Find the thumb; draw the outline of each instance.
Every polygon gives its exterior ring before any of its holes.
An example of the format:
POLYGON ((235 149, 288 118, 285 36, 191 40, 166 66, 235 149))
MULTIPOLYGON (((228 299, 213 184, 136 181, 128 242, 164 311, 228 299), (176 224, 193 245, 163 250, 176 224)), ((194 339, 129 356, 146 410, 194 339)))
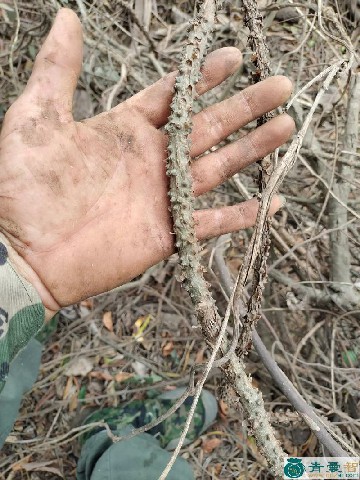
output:
POLYGON ((56 104, 57 109, 67 113, 71 113, 73 96, 81 70, 82 64, 83 47, 82 30, 81 24, 76 14, 71 9, 63 8, 59 10, 49 34, 45 41, 36 58, 31 76, 24 92, 25 95, 36 96, 36 100, 50 100, 56 104))

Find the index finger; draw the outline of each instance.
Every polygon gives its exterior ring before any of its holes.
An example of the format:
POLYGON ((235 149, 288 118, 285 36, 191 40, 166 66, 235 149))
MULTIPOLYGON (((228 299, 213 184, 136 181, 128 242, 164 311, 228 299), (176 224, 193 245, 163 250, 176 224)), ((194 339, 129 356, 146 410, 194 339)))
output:
MULTIPOLYGON (((157 128, 161 127, 167 122, 170 111, 170 105, 174 91, 173 89, 177 72, 175 71, 167 75, 152 85, 143 90, 125 102, 128 108, 130 106, 135 108, 139 111, 157 128)), ((217 50, 211 53, 206 57, 205 62, 201 70, 202 76, 196 87, 196 92, 200 95, 220 84, 238 69, 242 61, 242 56, 240 51, 234 47, 226 47, 217 50)), ((112 112, 120 114, 121 104, 112 109, 112 112)))

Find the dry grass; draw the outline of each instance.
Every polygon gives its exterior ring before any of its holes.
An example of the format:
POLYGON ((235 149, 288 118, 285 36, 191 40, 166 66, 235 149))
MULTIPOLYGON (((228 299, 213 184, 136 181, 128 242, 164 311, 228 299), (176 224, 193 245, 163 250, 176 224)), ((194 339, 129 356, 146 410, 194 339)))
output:
MULTIPOLYGON (((24 400, 13 432, 0 457, 0 469, 4 479, 54 479, 54 473, 25 471, 27 462, 48 462, 66 478, 73 478, 79 452, 73 431, 88 408, 116 405, 134 398, 143 398, 151 390, 187 384, 190 366, 207 358, 206 347, 195 330, 191 303, 176 279, 176 258, 154 267, 143 279, 125 290, 104 295, 62 311, 57 330, 46 345, 39 379, 24 400), (145 317, 150 320, 141 338, 136 338, 136 329, 145 317), (81 359, 84 376, 72 374, 71 365, 81 359), (112 334, 104 325, 104 312, 111 312, 112 334)), ((258 331, 275 358, 308 402, 334 425, 337 433, 357 450, 360 442, 359 399, 359 308, 346 309, 331 302, 316 306, 310 294, 314 291, 331 296, 336 286, 331 283, 331 255, 329 239, 329 194, 323 180, 329 185, 341 175, 338 164, 349 164, 349 155, 343 152, 342 140, 347 112, 347 79, 340 76, 328 92, 315 118, 300 159, 285 181, 282 192, 289 202, 274 224, 278 234, 269 261, 270 277, 263 309, 269 322, 259 325, 258 331), (301 292, 293 285, 310 287, 301 292), (289 255, 288 250, 296 245, 296 250, 289 255)), ((17 97, 29 76, 36 53, 59 5, 69 6, 78 12, 83 23, 85 44, 84 66, 75 99, 75 114, 78 119, 97 113, 127 98, 175 68, 186 34, 186 22, 193 14, 195 2, 134 1, 134 9, 148 35, 144 35, 127 9, 114 0, 101 2, 41 0, 32 2, 1 0, 0 5, 0 69, 0 118, 17 97)), ((313 11, 305 8, 309 3, 301 0, 299 12, 288 3, 288 9, 271 10, 270 1, 261 0, 274 73, 287 75, 293 80, 296 92, 341 53, 341 46, 321 33, 313 11)), ((213 429, 193 444, 183 449, 183 456, 191 462, 199 479, 267 478, 267 469, 240 417, 221 402, 221 413, 213 429)), ((289 454, 309 456, 323 455, 322 447, 279 392, 254 352, 248 356, 248 370, 261 390, 282 444, 289 454)), ((251 64, 239 2, 230 2, 221 11, 214 37, 213 49, 230 44, 237 46, 244 52, 244 67, 223 86, 205 95, 198 103, 198 108, 230 95, 247 85, 251 64)), ((351 280, 360 283, 360 222, 349 213, 348 235, 351 260, 351 280)), ((200 199, 201 205, 216 206, 234 203, 242 198, 234 182, 230 181, 200 199)), ((233 235, 226 252, 227 264, 235 275, 250 237, 249 230, 233 235)), ((359 150, 354 160, 350 158, 351 177, 345 177, 351 186, 348 206, 355 211, 359 208, 359 150)), ((204 263, 209 263, 208 275, 223 311, 227 305, 211 261, 214 242, 206 242, 203 253, 204 263)), ((350 3, 341 2, 341 19, 356 48, 360 32, 350 3)), ((295 104, 297 118, 307 111, 318 89, 313 84, 295 104)), ((238 180, 253 194, 256 190, 256 165, 240 173, 238 180)), ((206 387, 214 392, 221 384, 220 374, 214 371, 206 387)))

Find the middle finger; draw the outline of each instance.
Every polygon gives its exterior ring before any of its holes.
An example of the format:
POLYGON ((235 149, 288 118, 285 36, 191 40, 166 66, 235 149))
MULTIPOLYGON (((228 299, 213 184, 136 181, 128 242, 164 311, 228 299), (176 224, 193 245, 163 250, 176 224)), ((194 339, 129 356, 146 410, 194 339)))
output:
POLYGON ((193 130, 191 136, 191 156, 196 157, 226 138, 231 134, 262 115, 276 108, 284 103, 290 97, 292 90, 292 83, 287 77, 281 76, 273 76, 263 81, 248 87, 232 97, 205 109, 193 117, 193 130))

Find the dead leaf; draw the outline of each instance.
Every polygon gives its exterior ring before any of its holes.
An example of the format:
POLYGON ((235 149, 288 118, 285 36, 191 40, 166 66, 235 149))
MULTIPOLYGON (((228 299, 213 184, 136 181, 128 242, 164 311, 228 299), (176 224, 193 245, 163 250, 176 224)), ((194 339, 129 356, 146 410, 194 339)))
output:
POLYGON ((202 445, 202 447, 201 447, 205 453, 210 453, 222 443, 222 439, 218 438, 213 438, 211 439, 207 439, 203 440, 202 445))
POLYGON ((24 465, 31 459, 31 455, 27 455, 27 456, 14 463, 11 467, 12 471, 14 471, 14 472, 22 470, 24 465))
POLYGON ((229 408, 227 404, 225 403, 223 399, 220 399, 219 402, 219 406, 221 414, 226 417, 228 414, 229 408))
POLYGON ((72 412, 76 410, 78 406, 78 392, 74 393, 76 394, 73 394, 70 400, 69 405, 69 412, 72 412))
POLYGON ((57 466, 54 465, 54 460, 41 462, 27 462, 31 456, 29 456, 16 463, 11 467, 14 472, 20 471, 33 472, 46 472, 51 473, 60 477, 64 478, 62 473, 57 466))
POLYGON ((69 377, 66 384, 63 394, 63 400, 65 400, 69 398, 73 392, 75 387, 74 387, 72 379, 72 377, 69 377))
POLYGON ((94 378, 100 380, 109 381, 113 380, 113 378, 111 374, 109 372, 105 371, 93 371, 89 373, 89 377, 94 378))
POLYGON ((219 476, 221 472, 223 467, 221 463, 218 463, 214 465, 213 470, 214 468, 214 473, 218 476, 219 476))
POLYGON ((91 372, 93 368, 93 364, 89 358, 83 356, 74 359, 70 362, 65 372, 66 377, 67 376, 79 376, 83 377, 87 376, 89 372, 91 372))
POLYGON ((173 350, 174 346, 173 342, 171 341, 166 343, 165 344, 162 348, 162 355, 165 357, 169 356, 173 350))
POLYGON ((133 373, 125 372, 119 372, 114 376, 114 380, 117 382, 121 382, 133 377, 134 375, 133 373))
POLYGON ((80 302, 80 306, 85 308, 89 310, 92 310, 93 308, 94 302, 92 298, 88 298, 90 299, 86 299, 80 302))
POLYGON ((259 389, 260 386, 258 380, 253 377, 251 377, 251 382, 254 388, 259 389))
POLYGON ((244 435, 240 432, 238 432, 237 435, 239 437, 240 441, 241 442, 237 443, 237 447, 241 450, 243 450, 244 446, 244 444, 246 444, 246 448, 249 450, 256 460, 260 465, 266 465, 266 462, 264 458, 258 450, 256 443, 254 438, 250 436, 246 436, 244 439, 244 435))
POLYGON ((206 347, 202 347, 196 354, 195 361, 196 364, 199 364, 204 363, 204 353, 206 349, 206 347))
POLYGON ((309 452, 311 454, 310 455, 314 456, 316 451, 316 448, 318 444, 317 437, 313 434, 315 433, 311 433, 308 439, 302 447, 302 454, 303 456, 305 452, 309 452))
POLYGON ((103 313, 103 323, 105 327, 105 328, 111 332, 113 332, 114 328, 113 327, 112 312, 110 311, 103 313))
POLYGON ((114 408, 118 406, 119 402, 119 397, 116 393, 116 382, 114 381, 111 382, 110 381, 106 388, 106 393, 110 398, 111 399, 109 405, 109 406, 114 407, 114 408))
POLYGON ((23 470, 27 471, 28 472, 40 472, 38 471, 51 473, 58 476, 62 478, 64 478, 62 473, 61 472, 57 467, 53 466, 50 466, 55 462, 51 461, 46 461, 48 462, 36 462, 28 463, 23 466, 23 470))
POLYGON ((78 383, 74 377, 69 377, 66 384, 63 395, 63 400, 68 400, 69 404, 69 411, 72 412, 77 409, 78 403, 78 393, 79 389, 78 387, 78 383))

